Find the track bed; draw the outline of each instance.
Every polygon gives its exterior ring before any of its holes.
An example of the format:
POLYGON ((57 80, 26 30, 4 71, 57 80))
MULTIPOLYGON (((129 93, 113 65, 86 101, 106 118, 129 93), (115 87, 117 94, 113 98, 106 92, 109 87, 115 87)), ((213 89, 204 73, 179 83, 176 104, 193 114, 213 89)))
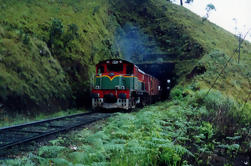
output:
POLYGON ((99 113, 89 112, 91 113, 86 113, 56 118, 39 121, 24 124, 20 125, 11 126, 11 127, 0 128, 0 152, 7 148, 20 144, 35 140, 39 138, 40 138, 71 129, 77 127, 88 124, 100 120, 110 117, 113 113, 99 113))

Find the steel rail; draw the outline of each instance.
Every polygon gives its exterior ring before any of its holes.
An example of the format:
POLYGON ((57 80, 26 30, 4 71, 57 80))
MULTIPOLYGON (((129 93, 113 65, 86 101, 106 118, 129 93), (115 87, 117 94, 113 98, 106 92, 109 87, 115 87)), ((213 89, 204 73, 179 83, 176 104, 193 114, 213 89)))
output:
POLYGON ((16 125, 8 127, 0 128, 0 153, 1 155, 1 151, 7 148, 24 143, 39 139, 40 138, 72 129, 80 126, 89 124, 96 121, 110 117, 113 114, 109 113, 100 113, 88 112, 90 113, 85 113, 72 115, 68 116, 49 119, 27 123, 19 125, 16 125), (54 122, 61 122, 61 126, 50 125, 50 124, 54 122), (36 128, 40 128, 38 127, 44 127, 43 130, 39 131, 36 128), (35 129, 36 130, 32 130, 32 128, 35 128, 35 129), (29 129, 26 132, 25 129, 29 129), (22 133, 24 134, 19 134, 22 133))
POLYGON ((78 116, 84 115, 93 114, 93 112, 90 112, 86 113, 76 114, 72 115, 59 117, 48 119, 38 121, 34 121, 29 123, 19 124, 21 125, 15 125, 7 127, 4 127, 0 128, 0 132, 4 130, 7 130, 11 128, 18 128, 32 125, 33 124, 37 124, 47 122, 58 120, 64 119, 71 118, 78 116))

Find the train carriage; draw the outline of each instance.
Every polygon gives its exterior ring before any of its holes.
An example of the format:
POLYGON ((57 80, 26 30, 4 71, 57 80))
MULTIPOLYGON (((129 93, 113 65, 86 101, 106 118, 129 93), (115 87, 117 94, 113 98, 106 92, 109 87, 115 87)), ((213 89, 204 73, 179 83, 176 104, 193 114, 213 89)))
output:
POLYGON ((147 74, 142 71, 134 64, 128 61, 123 60, 119 59, 111 59, 102 61, 96 65, 96 73, 93 84, 92 93, 92 109, 101 108, 107 108, 105 109, 116 108, 129 109, 134 108, 138 105, 144 105, 151 102, 159 96, 159 91, 160 89, 158 80, 152 76, 147 74))

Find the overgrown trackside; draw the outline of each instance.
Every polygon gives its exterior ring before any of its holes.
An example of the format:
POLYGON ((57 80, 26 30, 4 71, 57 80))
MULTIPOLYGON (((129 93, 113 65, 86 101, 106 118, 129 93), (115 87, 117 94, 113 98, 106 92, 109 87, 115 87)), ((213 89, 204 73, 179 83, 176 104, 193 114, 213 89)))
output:
POLYGON ((3 156, 7 155, 5 150, 8 149, 17 145, 21 145, 27 142, 29 142, 45 137, 75 128, 85 125, 110 117, 112 115, 107 113, 105 114, 90 112, 88 113, 77 114, 73 115, 60 117, 47 119, 46 120, 38 121, 33 122, 19 125, 12 126, 10 127, 0 128, 0 156, 3 156))
POLYGON ((243 114, 234 114, 235 108, 239 106, 231 100, 233 99, 224 96, 216 90, 204 99, 205 91, 192 92, 197 86, 185 88, 180 87, 174 89, 171 94, 172 102, 159 103, 155 105, 146 107, 137 113, 127 114, 119 114, 112 118, 101 127, 98 125, 96 129, 74 132, 66 137, 51 141, 50 145, 39 148, 37 151, 26 156, 15 160, 2 161, 2 164, 12 165, 19 164, 23 165, 27 164, 34 165, 47 165, 51 163, 55 165, 72 165, 76 164, 93 165, 186 165, 190 164, 197 165, 215 165, 234 164, 239 165, 248 161, 248 152, 246 148, 250 139, 247 132, 250 131, 250 116, 242 116, 243 114), (224 125, 231 125, 229 118, 235 118, 240 117, 239 126, 233 126, 231 133, 226 133, 224 125), (222 126, 221 121, 227 122, 222 126))

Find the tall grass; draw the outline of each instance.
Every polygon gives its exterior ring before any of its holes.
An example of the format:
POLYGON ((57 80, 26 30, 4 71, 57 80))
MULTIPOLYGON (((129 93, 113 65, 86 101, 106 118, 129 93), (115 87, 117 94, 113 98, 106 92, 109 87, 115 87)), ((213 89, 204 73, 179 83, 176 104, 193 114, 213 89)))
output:
MULTIPOLYGON (((150 165, 187 165, 191 164, 200 165, 214 165, 218 155, 224 156, 225 160, 221 164, 233 163, 235 158, 239 152, 246 152, 247 143, 250 138, 244 134, 251 128, 244 123, 241 123, 234 128, 229 127, 227 118, 233 119, 232 123, 236 125, 236 116, 232 116, 238 105, 232 98, 228 98, 218 91, 214 91, 204 98, 206 91, 202 90, 194 91, 199 85, 188 87, 177 87, 172 93, 173 100, 168 102, 158 103, 154 105, 146 107, 138 112, 132 113, 117 113, 117 115, 108 119, 105 123, 92 128, 92 130, 86 129, 77 132, 73 132, 64 137, 53 140, 46 146, 39 148, 34 152, 28 154, 24 157, 13 160, 0 161, 4 165, 23 165, 27 164, 40 165, 126 165, 137 165, 141 166, 150 165), (228 129, 234 129, 234 133, 227 133, 228 129), (222 123, 218 118, 224 119, 222 123), (240 138, 244 139, 241 143, 240 138)), ((240 115, 240 118, 245 122, 240 115)))
POLYGON ((4 112, 0 112, 0 127, 6 127, 8 126, 20 124, 27 123, 32 121, 36 121, 40 120, 53 118, 57 117, 70 115, 73 114, 81 113, 86 112, 86 110, 70 109, 66 110, 62 110, 55 113, 37 113, 30 115, 18 113, 14 113, 12 114, 4 112))

